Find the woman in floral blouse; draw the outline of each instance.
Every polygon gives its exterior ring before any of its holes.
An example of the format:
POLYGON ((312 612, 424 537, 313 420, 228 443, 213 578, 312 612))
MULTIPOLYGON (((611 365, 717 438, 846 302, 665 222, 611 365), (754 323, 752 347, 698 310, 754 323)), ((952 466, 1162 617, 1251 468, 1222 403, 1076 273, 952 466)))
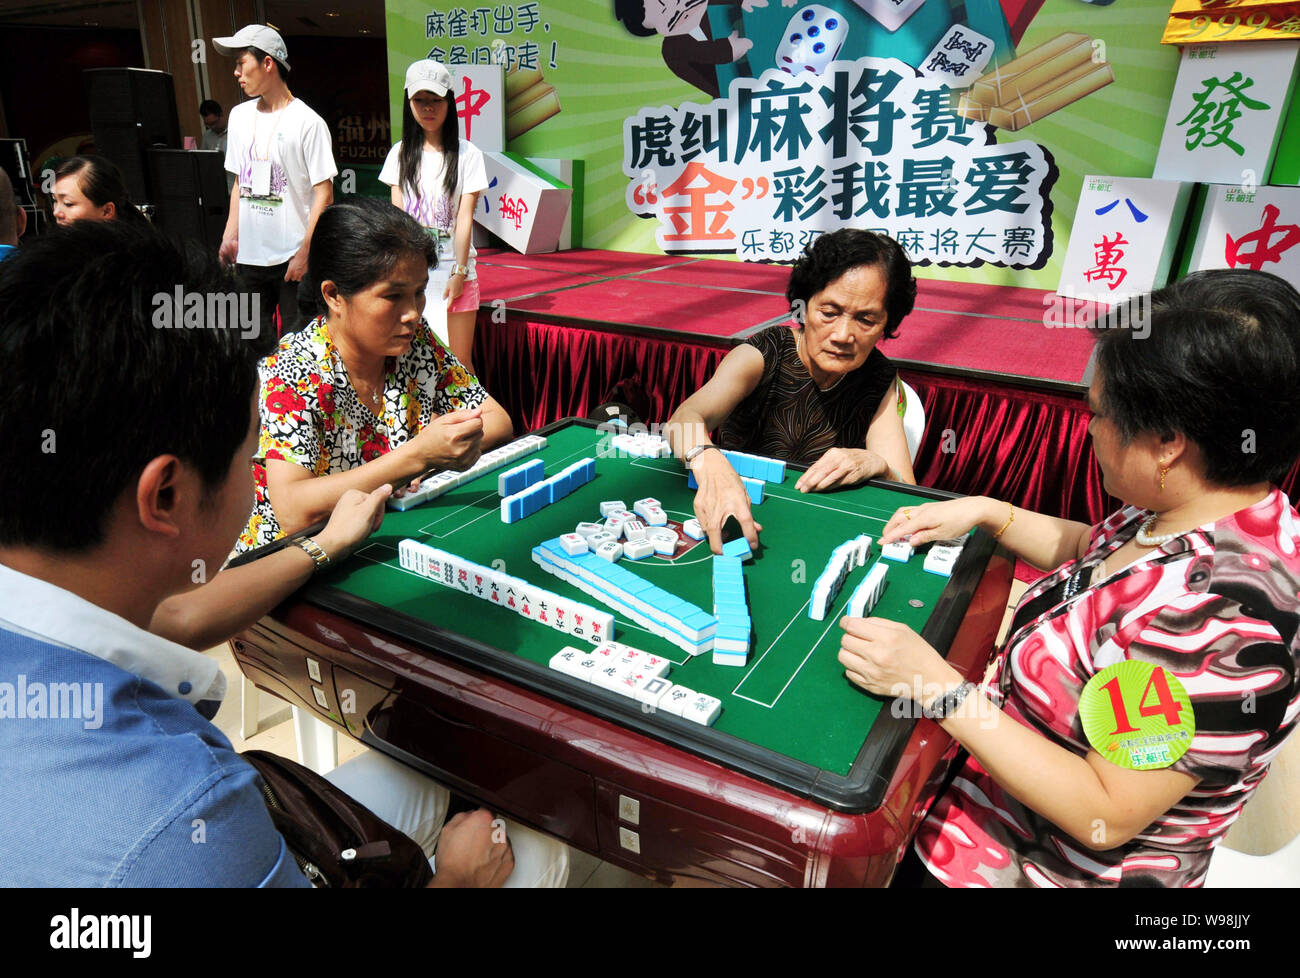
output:
POLYGON ((482 452, 508 440, 513 433, 510 418, 447 348, 439 343, 422 318, 429 268, 436 262, 436 245, 410 217, 382 201, 359 198, 328 207, 319 220, 310 247, 308 273, 321 313, 302 331, 283 336, 277 350, 259 364, 261 433, 254 468, 257 503, 236 549, 247 550, 324 518, 347 489, 370 491, 383 484, 404 487, 433 468, 466 470, 482 452))
POLYGON ((1097 375, 1090 388, 1091 436, 1106 490, 1128 504, 1096 528, 1040 515, 985 498, 967 498, 900 510, 885 527, 882 544, 907 537, 914 544, 955 537, 981 525, 1028 564, 1053 570, 1030 587, 1019 603, 989 691, 970 690, 957 672, 908 627, 881 619, 844 619, 840 658, 850 680, 873 693, 910 696, 929 712, 968 752, 949 787, 933 805, 900 876, 912 883, 966 887, 1201 886, 1214 851, 1300 718, 1300 517, 1278 487, 1300 452, 1300 294, 1274 275, 1241 270, 1200 273, 1157 293, 1148 329, 1097 330, 1097 375), (1130 696, 1108 674, 1093 685, 1105 725, 1085 731, 1084 688, 1095 675, 1118 663, 1132 663, 1144 677, 1130 696), (1186 753, 1159 746, 1133 724, 1159 714, 1186 753), (1195 732, 1188 731, 1186 710, 1167 677, 1177 678, 1188 697, 1195 732))

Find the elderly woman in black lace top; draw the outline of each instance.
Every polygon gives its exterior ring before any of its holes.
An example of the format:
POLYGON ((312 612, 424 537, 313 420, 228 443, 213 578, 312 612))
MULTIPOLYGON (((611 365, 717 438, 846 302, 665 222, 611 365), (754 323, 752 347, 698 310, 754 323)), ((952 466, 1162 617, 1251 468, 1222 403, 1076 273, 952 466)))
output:
POLYGON ((737 473, 715 447, 747 452, 809 467, 795 484, 804 493, 855 484, 877 476, 914 484, 915 480, 897 403, 897 375, 892 363, 874 347, 880 339, 895 336, 900 323, 913 307, 917 290, 908 258, 894 239, 866 231, 844 229, 816 238, 793 266, 786 294, 797 326, 776 325, 758 333, 726 355, 712 378, 674 412, 667 425, 670 443, 699 482, 694 509, 715 553, 720 551, 722 523, 733 515, 753 547, 762 526, 754 522, 747 493, 737 473), (709 438, 711 430, 720 433, 717 446, 709 438))

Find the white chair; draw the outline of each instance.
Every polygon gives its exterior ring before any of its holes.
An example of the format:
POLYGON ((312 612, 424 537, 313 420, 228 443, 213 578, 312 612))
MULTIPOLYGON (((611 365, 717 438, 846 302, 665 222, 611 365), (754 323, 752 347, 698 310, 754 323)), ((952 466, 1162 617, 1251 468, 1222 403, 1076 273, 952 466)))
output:
MULTIPOLYGON (((291 704, 293 722, 299 763, 321 775, 328 773, 338 765, 338 733, 332 727, 312 716, 308 710, 291 704)), ((260 731, 260 696, 262 691, 245 677, 241 677, 241 735, 246 741, 260 731)))
POLYGON ((1219 845, 1214 851, 1204 885, 1208 888, 1300 888, 1300 835, 1298 835, 1276 852, 1261 856, 1251 855, 1219 845))
POLYGON ((1236 848, 1228 848, 1223 842, 1214 850, 1204 886, 1209 887, 1276 887, 1300 888, 1300 819, 1297 815, 1297 803, 1300 799, 1300 736, 1292 735, 1271 761, 1268 775, 1256 789, 1253 796, 1228 834, 1228 839, 1236 848), (1254 855, 1240 850, 1269 853, 1265 855, 1254 855))
POLYGON ((905 434, 911 462, 914 463, 921 443, 925 426, 925 413, 922 400, 916 390, 900 379, 898 382, 900 406, 905 434))

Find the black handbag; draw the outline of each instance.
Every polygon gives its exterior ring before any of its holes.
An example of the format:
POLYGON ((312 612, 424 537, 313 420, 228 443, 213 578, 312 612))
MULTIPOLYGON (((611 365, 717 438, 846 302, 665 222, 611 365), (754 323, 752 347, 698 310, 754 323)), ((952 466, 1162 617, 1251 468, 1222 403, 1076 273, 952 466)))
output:
POLYGON ((263 776, 262 792, 273 821, 302 871, 316 887, 371 888, 411 888, 427 886, 434 877, 427 858, 420 846, 407 835, 381 819, 369 809, 308 768, 280 756, 263 751, 248 751, 240 755, 263 776))

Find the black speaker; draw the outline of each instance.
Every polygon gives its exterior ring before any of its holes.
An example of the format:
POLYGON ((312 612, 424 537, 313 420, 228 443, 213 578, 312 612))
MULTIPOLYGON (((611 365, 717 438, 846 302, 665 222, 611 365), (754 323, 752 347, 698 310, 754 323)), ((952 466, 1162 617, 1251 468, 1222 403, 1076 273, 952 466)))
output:
POLYGON ((229 198, 224 168, 224 154, 217 151, 154 149, 147 151, 154 206, 153 224, 176 242, 196 241, 215 253, 219 248, 227 217, 229 198))
POLYGON ((92 130, 97 152, 111 160, 120 168, 133 203, 154 203, 150 183, 146 152, 153 147, 180 149, 182 144, 171 75, 161 71, 131 68, 98 68, 83 71, 92 130))

